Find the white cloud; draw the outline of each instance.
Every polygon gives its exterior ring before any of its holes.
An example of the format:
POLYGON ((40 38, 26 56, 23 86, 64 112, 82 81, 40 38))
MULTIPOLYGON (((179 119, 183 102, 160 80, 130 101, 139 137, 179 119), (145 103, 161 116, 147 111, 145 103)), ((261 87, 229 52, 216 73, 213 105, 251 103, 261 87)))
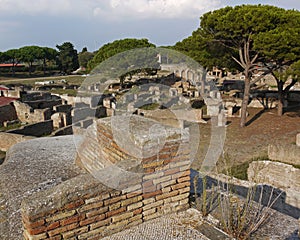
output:
MULTIPOLYGON (((107 0, 109 3, 109 8, 105 15, 108 17, 115 19, 127 17, 132 19, 147 18, 156 18, 160 19, 169 18, 188 18, 199 17, 203 13, 210 10, 217 8, 221 5, 221 0, 107 0)), ((103 12, 100 13, 103 14, 103 12)))
POLYGON ((136 19, 155 18, 161 19, 168 18, 187 18, 198 17, 203 13, 221 6, 221 0, 37 0, 33 1, 15 0, 0 0, 0 15, 13 15, 17 14, 28 15, 61 15, 87 17, 89 18, 93 16, 97 18, 114 19, 119 19, 124 20, 124 18, 136 19))

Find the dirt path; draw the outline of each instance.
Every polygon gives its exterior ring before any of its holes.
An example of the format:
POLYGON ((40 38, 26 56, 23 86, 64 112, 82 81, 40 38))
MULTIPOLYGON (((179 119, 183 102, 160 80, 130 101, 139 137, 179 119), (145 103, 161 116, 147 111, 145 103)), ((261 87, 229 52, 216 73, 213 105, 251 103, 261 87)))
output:
MULTIPOLYGON (((261 109, 249 109, 248 123, 250 120, 250 125, 244 128, 239 127, 240 118, 228 118, 227 120, 229 124, 226 129, 226 136, 225 145, 223 150, 230 158, 232 163, 235 165, 248 161, 255 157, 266 157, 268 145, 272 143, 295 144, 296 138, 296 134, 300 132, 300 107, 297 107, 281 116, 277 116, 276 109, 268 110, 261 113, 261 109), (251 122, 251 121, 255 116, 255 120, 251 122)), ((210 124, 200 124, 200 142, 198 150, 197 158, 191 166, 198 170, 207 151, 210 140, 210 124)))

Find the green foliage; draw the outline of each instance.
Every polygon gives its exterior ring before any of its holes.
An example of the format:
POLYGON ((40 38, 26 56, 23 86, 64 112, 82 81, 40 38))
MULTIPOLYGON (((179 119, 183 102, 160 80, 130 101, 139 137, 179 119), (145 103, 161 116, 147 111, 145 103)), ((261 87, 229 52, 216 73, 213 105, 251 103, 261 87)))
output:
MULTIPOLYGON (((16 65, 21 62, 26 63, 27 63, 29 67, 28 68, 30 75, 34 70, 33 65, 37 66, 41 65, 43 66, 44 74, 45 76, 46 66, 48 61, 48 63, 51 61, 55 60, 57 55, 57 51, 54 49, 48 47, 32 46, 25 46, 18 49, 11 49, 5 52, 0 54, 0 62, 8 62, 13 64, 16 65)), ((13 75, 15 71, 15 67, 13 67, 13 75)))
POLYGON ((94 55, 95 54, 87 51, 82 51, 82 52, 78 54, 78 58, 79 64, 81 67, 87 68, 88 64, 88 63, 92 58, 93 60, 94 55))
POLYGON ((149 103, 151 104, 147 104, 140 107, 138 108, 145 110, 154 110, 158 109, 160 105, 157 103, 149 103))
POLYGON ((249 162, 245 162, 237 165, 235 165, 226 170, 224 170, 224 174, 226 171, 227 175, 229 172, 229 176, 237 178, 243 180, 248 180, 247 170, 249 166, 249 162))
POLYGON ((299 41, 300 27, 300 12, 296 10, 281 10, 276 11, 273 16, 273 20, 277 23, 275 27, 266 31, 258 33, 254 38, 254 49, 258 50, 262 55, 265 59, 265 61, 274 61, 277 63, 283 63, 289 61, 294 61, 299 59, 300 53, 300 45, 299 41))
POLYGON ((61 71, 65 72, 65 73, 69 74, 73 71, 79 68, 79 64, 78 59, 77 50, 75 50, 73 44, 69 42, 65 42, 61 45, 57 45, 56 47, 57 47, 59 51, 58 58, 59 64, 61 71))
POLYGON ((133 49, 140 48, 151 47, 155 47, 155 45, 151 43, 146 39, 123 39, 121 40, 117 40, 111 43, 108 43, 101 47, 97 52, 94 57, 88 64, 88 69, 90 70, 94 69, 97 65, 109 58, 119 53, 133 49))
POLYGON ((221 67, 225 67, 229 69, 235 69, 240 68, 235 62, 231 61, 231 52, 221 44, 214 42, 209 38, 204 38, 201 34, 201 30, 199 29, 194 31, 191 36, 181 41, 176 43, 173 49, 181 52, 185 54, 193 59, 199 63, 204 67, 208 69, 211 69, 216 66, 221 67))

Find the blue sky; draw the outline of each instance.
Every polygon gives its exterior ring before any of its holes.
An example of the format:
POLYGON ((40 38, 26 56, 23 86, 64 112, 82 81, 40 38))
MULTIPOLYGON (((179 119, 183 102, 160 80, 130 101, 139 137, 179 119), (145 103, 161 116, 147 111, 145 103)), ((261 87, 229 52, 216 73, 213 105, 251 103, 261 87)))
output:
POLYGON ((0 0, 0 51, 5 51, 12 48, 18 48, 22 46, 31 45, 47 46, 55 48, 56 45, 68 41, 72 42, 77 50, 81 51, 82 48, 86 46, 91 51, 97 50, 104 44, 111 41, 128 37, 141 38, 146 38, 153 43, 159 46, 173 45, 175 43, 190 35, 199 25, 199 17, 205 12, 223 7, 227 5, 250 4, 266 4, 273 5, 289 9, 296 9, 300 10, 300 0, 247 1, 227 0, 25 0, 0 0))

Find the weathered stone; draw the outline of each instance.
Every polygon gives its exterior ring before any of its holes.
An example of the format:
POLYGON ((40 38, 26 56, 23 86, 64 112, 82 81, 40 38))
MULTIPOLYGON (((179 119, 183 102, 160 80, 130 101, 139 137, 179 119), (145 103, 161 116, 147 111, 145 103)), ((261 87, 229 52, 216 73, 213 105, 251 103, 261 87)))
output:
POLYGON ((298 208, 300 207, 300 169, 297 169, 290 165, 282 163, 269 161, 254 161, 249 165, 248 172, 248 179, 254 182, 267 184, 281 189, 286 192, 287 196, 286 197, 286 203, 298 208))
POLYGON ((268 155, 269 159, 295 165, 300 165, 300 149, 297 145, 289 144, 272 144, 268 146, 268 155))

